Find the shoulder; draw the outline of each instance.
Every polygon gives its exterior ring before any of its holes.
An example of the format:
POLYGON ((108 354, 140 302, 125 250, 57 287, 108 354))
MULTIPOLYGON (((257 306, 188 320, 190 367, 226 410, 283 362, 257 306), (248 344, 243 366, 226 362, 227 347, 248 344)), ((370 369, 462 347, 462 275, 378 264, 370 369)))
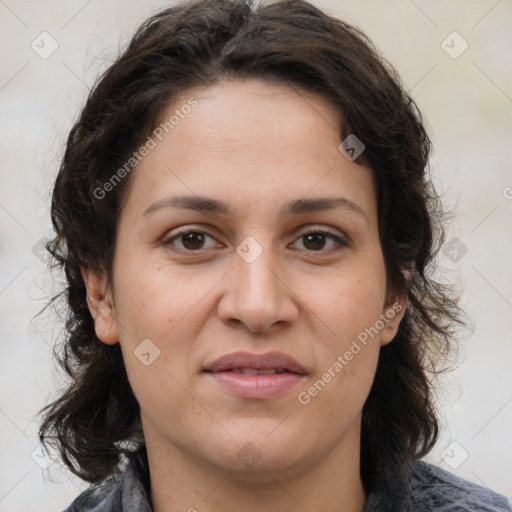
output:
POLYGON ((111 483, 93 491, 91 490, 87 490, 79 495, 64 512, 122 512, 122 493, 123 481, 116 483, 111 483))
POLYGON ((125 471, 118 477, 112 478, 96 488, 91 488, 80 494, 64 512, 151 512, 151 506, 149 496, 149 473, 145 445, 130 454, 125 471))
POLYGON ((410 476, 411 504, 414 510, 419 510, 461 512, 511 512, 510 501, 504 496, 484 487, 461 478, 445 470, 424 461, 417 461, 412 465, 410 476))

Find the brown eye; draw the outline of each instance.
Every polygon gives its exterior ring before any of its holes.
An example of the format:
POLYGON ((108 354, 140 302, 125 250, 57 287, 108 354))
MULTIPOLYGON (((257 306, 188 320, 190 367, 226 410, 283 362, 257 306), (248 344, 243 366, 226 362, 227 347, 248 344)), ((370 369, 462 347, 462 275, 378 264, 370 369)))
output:
POLYGON ((176 234, 163 242, 164 246, 172 246, 179 250, 186 251, 198 251, 209 247, 203 247, 208 238, 214 240, 212 236, 202 231, 189 229, 176 234), (179 246, 175 244, 176 241, 181 242, 179 246))
POLYGON ((330 247, 330 250, 338 250, 349 245, 347 241, 333 233, 323 230, 312 230, 300 235, 299 240, 303 239, 303 246, 308 251, 313 251, 317 252, 329 250, 329 248, 325 249, 327 242, 331 242, 335 245, 330 247))
POLYGON ((201 246, 204 244, 204 233, 198 232, 189 232, 191 233, 182 234, 181 236, 183 245, 186 249, 191 250, 196 250, 202 248, 201 246))
POLYGON ((303 235, 304 242, 304 246, 310 250, 320 250, 324 248, 327 238, 324 233, 312 233, 310 234, 303 235))

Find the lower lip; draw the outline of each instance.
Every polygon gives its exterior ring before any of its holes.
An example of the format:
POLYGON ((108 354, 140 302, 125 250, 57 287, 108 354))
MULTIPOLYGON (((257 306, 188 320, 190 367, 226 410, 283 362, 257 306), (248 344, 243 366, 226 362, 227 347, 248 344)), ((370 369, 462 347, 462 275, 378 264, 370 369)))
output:
POLYGON ((305 375, 301 375, 292 373, 287 373, 264 375, 248 375, 231 372, 208 372, 207 374, 212 378, 223 388, 231 394, 237 397, 259 399, 274 397, 285 393, 289 391, 302 381, 305 375))

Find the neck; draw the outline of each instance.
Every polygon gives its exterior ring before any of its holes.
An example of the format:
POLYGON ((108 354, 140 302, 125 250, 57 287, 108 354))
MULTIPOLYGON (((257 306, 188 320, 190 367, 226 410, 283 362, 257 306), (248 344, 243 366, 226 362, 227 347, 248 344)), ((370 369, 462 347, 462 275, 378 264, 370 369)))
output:
POLYGON ((366 498, 360 475, 359 448, 359 429, 348 433, 339 445, 329 453, 320 455, 316 461, 299 461, 291 467, 283 469, 249 470, 243 474, 211 464, 203 459, 199 460, 192 453, 159 442, 158 436, 145 432, 151 484, 151 498, 154 512, 238 512, 242 510, 246 512, 292 512, 311 510, 321 510, 325 512, 362 512, 366 498))

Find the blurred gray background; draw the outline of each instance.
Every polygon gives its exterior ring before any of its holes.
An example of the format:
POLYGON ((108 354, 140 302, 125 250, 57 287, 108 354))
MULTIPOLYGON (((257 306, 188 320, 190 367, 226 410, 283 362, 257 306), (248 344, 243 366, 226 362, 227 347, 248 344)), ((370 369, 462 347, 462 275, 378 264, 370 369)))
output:
MULTIPOLYGON (((423 112, 434 144, 432 166, 436 185, 443 194, 446 207, 458 211, 440 259, 440 278, 464 287, 463 304, 474 325, 474 332, 465 339, 458 367, 445 378, 437 401, 444 426, 442 437, 427 459, 465 478, 512 497, 512 176, 511 169, 512 101, 512 0, 419 0, 359 1, 321 0, 312 3, 361 27, 395 66, 423 112)), ((37 436, 37 411, 50 399, 63 380, 52 359, 51 348, 62 326, 51 314, 32 320, 58 287, 49 277, 39 241, 50 234, 49 210, 50 193, 67 134, 99 72, 105 69, 129 40, 137 26, 150 14, 172 3, 159 1, 142 2, 106 0, 34 1, 0 0, 0 263, 0 512, 55 512, 65 508, 85 484, 39 454, 37 436)))

